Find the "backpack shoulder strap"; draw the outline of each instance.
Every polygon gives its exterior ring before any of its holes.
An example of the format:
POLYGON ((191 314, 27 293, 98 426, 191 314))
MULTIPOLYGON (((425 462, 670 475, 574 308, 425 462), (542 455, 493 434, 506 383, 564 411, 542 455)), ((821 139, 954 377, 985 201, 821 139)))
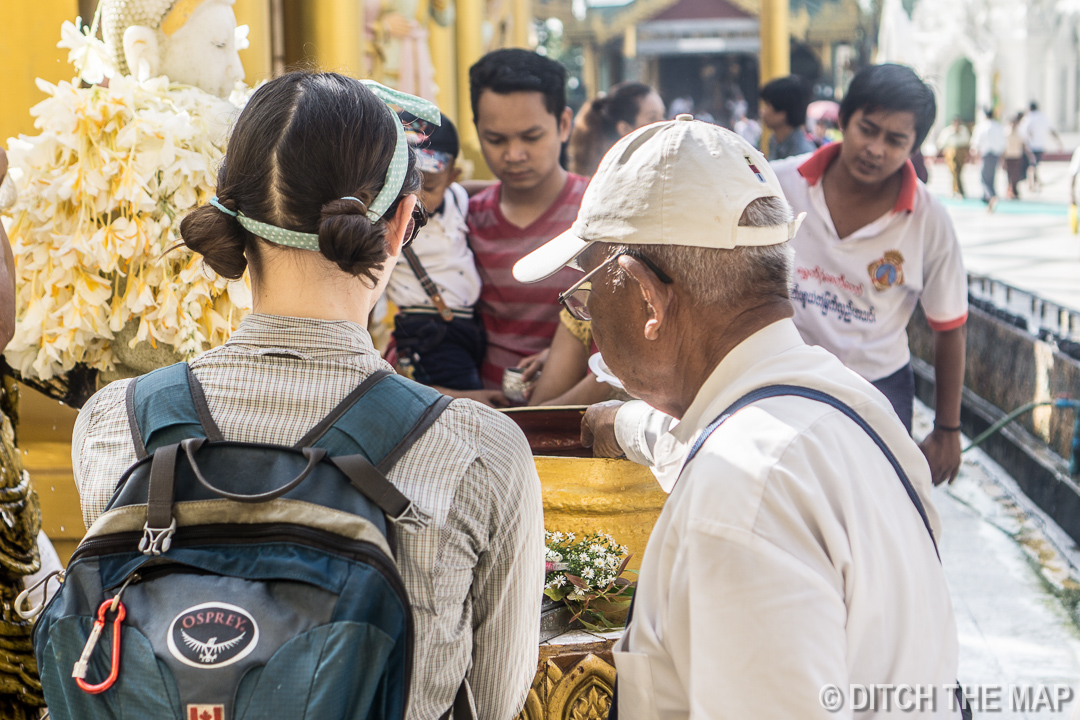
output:
POLYGON ((212 441, 223 441, 223 435, 211 416, 202 387, 186 363, 181 362, 152 372, 132 380, 128 386, 125 399, 129 425, 138 458, 143 458, 158 448, 191 437, 204 437, 212 441))
POLYGON ((435 390, 382 369, 370 376, 297 444, 297 448, 314 447, 326 450, 332 463, 348 477, 353 486, 381 508, 390 519, 407 528, 423 527, 431 519, 385 478, 393 466, 434 423, 453 399, 435 390))
POLYGON ((897 458, 885 442, 872 426, 847 404, 827 393, 806 387, 787 385, 774 385, 759 388, 745 395, 723 411, 720 416, 703 430, 688 453, 683 470, 696 455, 710 435, 736 412, 757 401, 775 396, 797 396, 824 403, 843 413, 854 422, 875 442, 895 471, 904 487, 906 492, 919 514, 940 559, 935 538, 924 506, 897 458))
POLYGON ((325 449, 331 457, 361 453, 383 473, 387 473, 413 443, 430 427, 452 399, 431 388, 407 379, 388 370, 379 370, 368 377, 321 421, 296 443, 295 448, 314 447, 325 449))

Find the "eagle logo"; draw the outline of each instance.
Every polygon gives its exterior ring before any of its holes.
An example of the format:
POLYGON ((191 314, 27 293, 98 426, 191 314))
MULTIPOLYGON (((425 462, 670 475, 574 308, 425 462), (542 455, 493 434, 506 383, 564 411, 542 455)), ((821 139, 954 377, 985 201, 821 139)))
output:
POLYGON ((245 637, 246 631, 232 639, 221 643, 217 643, 218 637, 212 637, 205 642, 199 641, 187 634, 185 630, 181 629, 181 634, 185 643, 189 647, 199 652, 199 658, 201 662, 208 663, 213 663, 216 661, 218 654, 235 646, 245 637))
POLYGON ((189 607, 177 615, 169 625, 166 639, 168 649, 175 659, 186 665, 202 669, 220 668, 236 662, 249 655, 257 646, 259 639, 259 626, 252 614, 243 608, 232 604, 220 602, 208 602, 189 607))

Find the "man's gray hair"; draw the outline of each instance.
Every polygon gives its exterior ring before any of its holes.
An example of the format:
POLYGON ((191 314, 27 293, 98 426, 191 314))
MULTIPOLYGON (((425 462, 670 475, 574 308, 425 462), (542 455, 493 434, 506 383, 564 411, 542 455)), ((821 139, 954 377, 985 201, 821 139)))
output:
MULTIPOLYGON (((775 245, 761 246, 741 246, 731 249, 706 248, 678 245, 623 245, 611 246, 613 253, 642 254, 684 288, 698 306, 730 306, 748 298, 775 296, 789 297, 794 253, 787 242, 775 245)), ((794 213, 786 200, 777 196, 754 199, 744 210, 738 225, 749 227, 769 227, 789 224, 794 213)), ((614 263, 613 282, 617 285, 625 280, 625 273, 614 263)))

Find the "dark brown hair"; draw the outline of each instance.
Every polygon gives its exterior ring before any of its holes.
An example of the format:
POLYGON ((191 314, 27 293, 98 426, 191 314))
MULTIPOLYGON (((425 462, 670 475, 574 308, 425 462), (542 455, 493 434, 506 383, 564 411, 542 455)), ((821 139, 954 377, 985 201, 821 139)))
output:
POLYGON ((578 113, 569 141, 568 150, 570 171, 590 178, 596 171, 602 158, 620 137, 617 125, 621 120, 634 127, 642 100, 654 91, 650 86, 639 82, 624 82, 612 86, 608 93, 586 103, 578 113))
MULTIPOLYGON (((421 181, 411 149, 407 176, 397 199, 377 222, 369 220, 365 211, 381 189, 395 148, 397 115, 357 80, 334 73, 293 72, 272 80, 256 90, 235 123, 218 176, 217 195, 221 205, 259 221, 295 231, 319 235, 319 252, 346 272, 373 282, 386 257, 386 220, 393 217, 402 198, 419 190, 421 181), (351 195, 362 202, 339 199, 351 195)), ((237 219, 208 204, 191 211, 181 222, 181 235, 186 246, 203 256, 206 263, 220 275, 233 279, 241 277, 249 259, 257 258, 261 240, 242 227, 237 219)))

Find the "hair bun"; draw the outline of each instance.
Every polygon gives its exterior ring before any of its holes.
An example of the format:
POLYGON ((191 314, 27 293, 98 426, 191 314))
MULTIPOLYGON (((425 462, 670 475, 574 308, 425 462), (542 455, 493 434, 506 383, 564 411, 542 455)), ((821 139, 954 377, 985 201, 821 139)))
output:
POLYGON ((327 258, 338 265, 343 271, 376 282, 375 272, 380 271, 388 255, 386 244, 386 225, 381 222, 373 223, 367 216, 366 203, 352 199, 336 199, 322 205, 318 231, 320 252, 327 258))
MULTIPOLYGON (((246 233, 234 216, 230 215, 207 203, 196 208, 183 218, 180 225, 180 235, 185 245, 193 251, 203 256, 205 262, 219 275, 233 280, 241 278, 247 266, 247 259, 244 253, 246 233)), ((226 197, 218 196, 218 203, 235 212, 236 202, 226 197)))

